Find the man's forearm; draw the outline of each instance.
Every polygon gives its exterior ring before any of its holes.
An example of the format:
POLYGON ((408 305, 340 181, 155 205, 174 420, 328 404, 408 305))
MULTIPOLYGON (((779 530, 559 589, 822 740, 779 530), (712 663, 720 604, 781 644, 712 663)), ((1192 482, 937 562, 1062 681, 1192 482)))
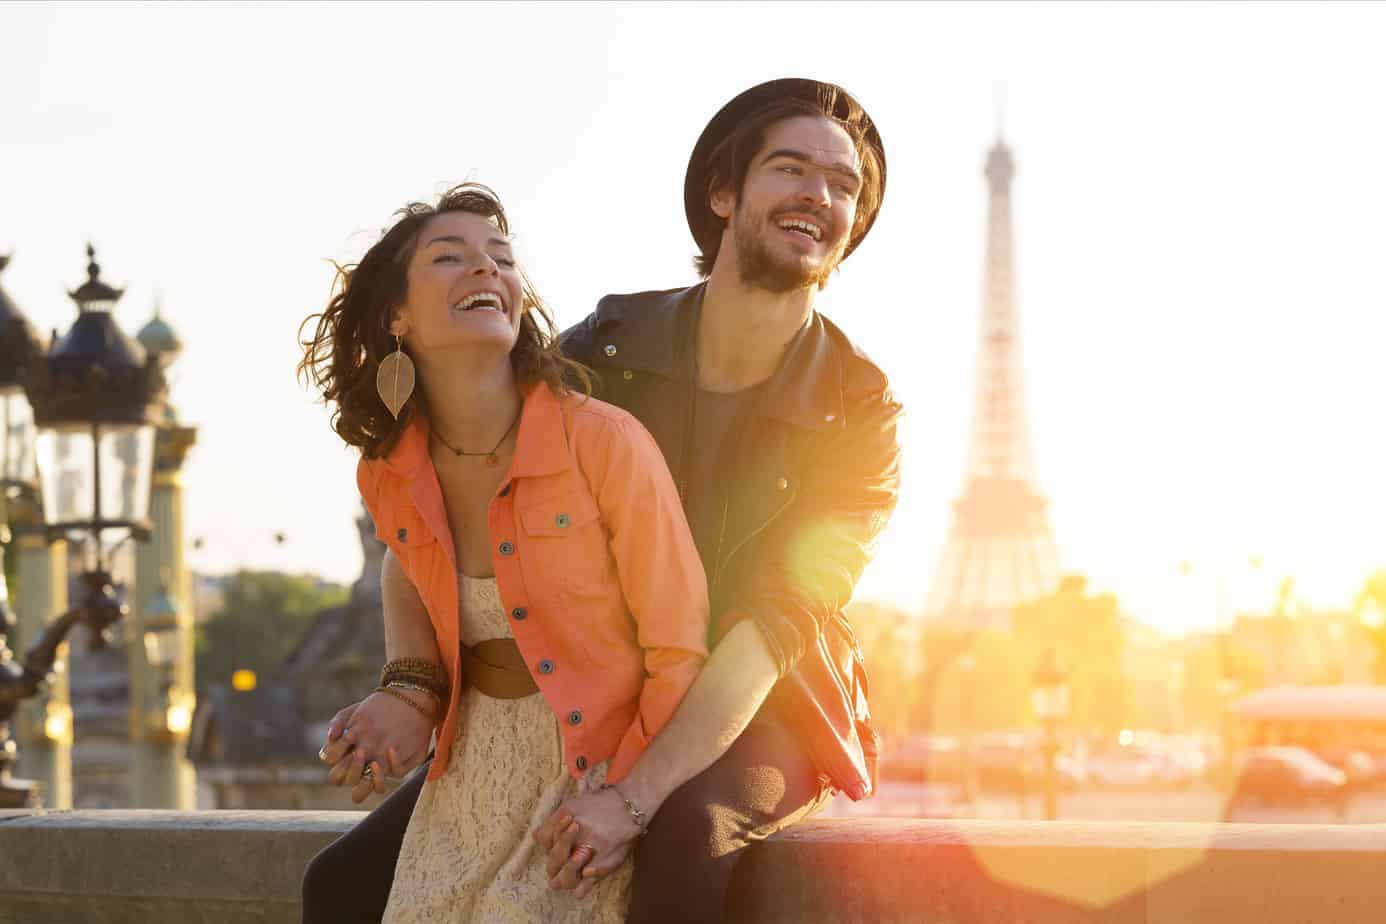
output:
POLYGON ((778 667, 757 625, 745 619, 732 628, 713 651, 668 724, 649 745, 626 778, 617 785, 622 795, 651 817, 675 789, 710 766, 727 751, 750 722, 779 678, 778 667))

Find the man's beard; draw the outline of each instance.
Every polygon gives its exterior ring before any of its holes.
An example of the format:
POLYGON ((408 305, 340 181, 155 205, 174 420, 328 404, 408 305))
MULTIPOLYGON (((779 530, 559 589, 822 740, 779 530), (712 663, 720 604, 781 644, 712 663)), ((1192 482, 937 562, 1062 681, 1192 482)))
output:
MULTIPOLYGON (((813 288, 823 288, 832 272, 840 262, 847 242, 843 239, 818 267, 806 267, 799 260, 779 258, 771 252, 768 239, 769 232, 777 227, 772 219, 752 220, 742 211, 734 233, 734 244, 736 249, 740 280, 746 286, 760 288, 776 294, 788 293, 813 288)), ((824 222, 825 231, 832 226, 824 222)))

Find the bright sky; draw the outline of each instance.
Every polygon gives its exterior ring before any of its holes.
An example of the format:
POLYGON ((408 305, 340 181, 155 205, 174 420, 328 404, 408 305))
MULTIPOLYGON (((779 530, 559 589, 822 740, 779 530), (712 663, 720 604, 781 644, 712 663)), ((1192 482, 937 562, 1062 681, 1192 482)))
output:
POLYGON ((118 6, 0 5, 0 251, 16 254, 1 283, 41 329, 67 328, 76 311, 63 292, 84 280, 85 241, 94 240, 108 281, 128 287, 116 317, 132 333, 150 317, 157 294, 188 348, 175 368, 173 397, 183 419, 201 428, 187 467, 188 534, 207 537, 195 568, 273 567, 350 580, 360 571, 352 456, 329 429, 327 412, 294 380, 296 325, 327 298, 331 259, 356 258, 400 204, 474 177, 501 193, 520 236, 521 255, 564 327, 585 316, 600 295, 693 282, 680 190, 687 154, 708 117, 737 91, 778 75, 814 76, 844 84, 866 104, 884 135, 891 174, 885 206, 871 235, 819 302, 889 374, 909 411, 902 502, 859 596, 921 607, 962 481, 981 290, 985 197, 981 167, 1001 112, 1017 161, 1015 212, 1023 344, 1039 474, 1065 567, 1118 594, 1129 613, 1171 633, 1211 624, 1234 607, 1265 606, 1286 574, 1311 605, 1345 605, 1372 568, 1386 566, 1386 402, 1381 365, 1386 333, 1386 122, 1380 115, 1386 6, 1365 4, 581 5, 118 6))

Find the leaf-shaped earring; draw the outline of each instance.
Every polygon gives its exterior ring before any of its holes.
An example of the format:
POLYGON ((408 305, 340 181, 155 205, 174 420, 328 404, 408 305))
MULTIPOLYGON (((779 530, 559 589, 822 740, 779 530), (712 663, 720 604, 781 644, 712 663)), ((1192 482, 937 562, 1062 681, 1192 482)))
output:
POLYGON ((396 335, 397 349, 379 363, 376 380, 377 391, 382 401, 393 416, 398 419, 402 409, 413 393, 416 382, 415 366, 410 358, 402 349, 402 337, 396 335))

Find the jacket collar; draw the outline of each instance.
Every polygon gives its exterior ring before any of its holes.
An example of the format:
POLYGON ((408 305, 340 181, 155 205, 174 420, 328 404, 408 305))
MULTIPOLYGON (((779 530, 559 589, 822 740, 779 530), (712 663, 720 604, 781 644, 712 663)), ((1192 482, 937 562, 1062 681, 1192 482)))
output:
MULTIPOLYGON (((606 299, 598 308, 593 348, 603 363, 659 375, 689 385, 693 383, 697 317, 701 309, 706 283, 700 283, 690 288, 606 299)), ((844 426, 843 369, 841 349, 829 332, 823 318, 815 311, 790 343, 766 391, 763 413, 804 429, 835 429, 844 426)))
MULTIPOLYGON (((522 407, 516 449, 506 481, 518 477, 532 477, 556 473, 570 466, 571 460, 560 402, 547 384, 542 382, 527 389, 522 407)), ((416 410, 396 444, 384 460, 388 468, 407 481, 417 481, 424 472, 434 473, 429 450, 429 424, 426 416, 416 410)))

